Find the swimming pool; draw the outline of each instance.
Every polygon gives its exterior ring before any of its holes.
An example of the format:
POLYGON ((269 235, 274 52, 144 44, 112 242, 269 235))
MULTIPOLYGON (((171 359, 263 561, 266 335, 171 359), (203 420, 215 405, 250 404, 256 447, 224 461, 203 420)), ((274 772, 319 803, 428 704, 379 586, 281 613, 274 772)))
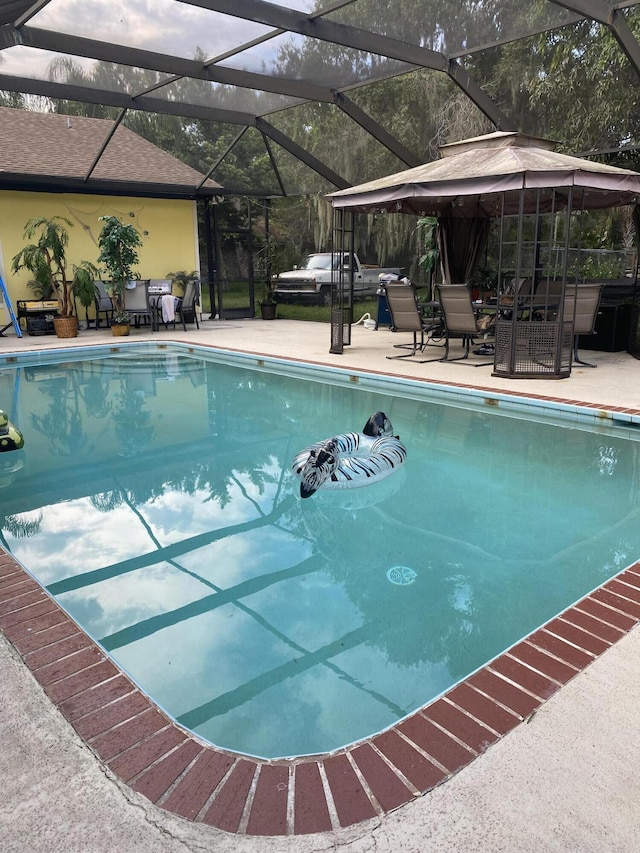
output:
POLYGON ((560 415, 543 424, 536 410, 461 398, 446 407, 441 396, 414 385, 229 356, 216 359, 178 348, 162 352, 127 348, 103 361, 98 353, 65 355, 65 362, 27 364, 0 377, 0 405, 26 434, 25 466, 0 493, 3 535, 10 550, 127 672, 177 720, 213 743, 245 753, 269 757, 325 752, 385 728, 457 682, 635 559, 639 553, 637 428, 560 415), (359 430, 370 413, 382 407, 410 452, 405 468, 377 486, 300 501, 287 465, 299 449, 334 432, 359 430))

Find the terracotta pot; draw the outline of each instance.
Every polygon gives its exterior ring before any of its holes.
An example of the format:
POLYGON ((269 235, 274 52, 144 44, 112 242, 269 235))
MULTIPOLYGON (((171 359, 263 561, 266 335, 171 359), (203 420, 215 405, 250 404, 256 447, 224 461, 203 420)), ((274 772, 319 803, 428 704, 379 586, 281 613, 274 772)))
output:
POLYGON ((54 317, 53 322, 57 338, 67 338, 76 337, 78 334, 78 317, 54 317))
POLYGON ((130 324, 119 324, 111 323, 112 336, 130 336, 130 324))

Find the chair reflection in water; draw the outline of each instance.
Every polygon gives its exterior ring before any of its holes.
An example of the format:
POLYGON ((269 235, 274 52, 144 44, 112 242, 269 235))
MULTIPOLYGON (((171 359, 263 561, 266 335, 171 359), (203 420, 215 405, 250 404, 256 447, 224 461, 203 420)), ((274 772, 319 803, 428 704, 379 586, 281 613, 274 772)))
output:
MULTIPOLYGON (((387 356, 388 360, 412 357, 423 352, 429 343, 442 345, 443 326, 440 317, 425 318, 420 309, 414 289, 410 284, 400 283, 386 283, 385 288, 386 297, 392 323, 392 329, 397 332, 413 332, 413 344, 395 344, 394 348, 406 349, 411 350, 405 354, 392 356, 387 356)), ((442 356, 430 359, 419 360, 418 364, 441 360, 442 356)))

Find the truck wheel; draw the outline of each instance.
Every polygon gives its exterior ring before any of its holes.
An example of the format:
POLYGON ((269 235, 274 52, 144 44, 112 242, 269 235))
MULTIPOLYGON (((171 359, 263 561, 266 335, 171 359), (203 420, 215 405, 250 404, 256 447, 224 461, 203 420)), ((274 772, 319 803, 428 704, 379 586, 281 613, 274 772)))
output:
POLYGON ((331 305, 331 288, 328 286, 321 286, 318 299, 318 305, 328 307, 331 305))

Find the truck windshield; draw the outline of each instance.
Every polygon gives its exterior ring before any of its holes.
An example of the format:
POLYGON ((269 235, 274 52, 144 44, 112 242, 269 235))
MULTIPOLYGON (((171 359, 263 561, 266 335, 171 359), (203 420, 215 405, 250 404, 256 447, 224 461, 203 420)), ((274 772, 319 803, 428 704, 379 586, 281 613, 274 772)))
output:
POLYGON ((307 256, 300 265, 299 269, 306 269, 327 270, 331 269, 331 254, 323 255, 316 254, 307 256))

